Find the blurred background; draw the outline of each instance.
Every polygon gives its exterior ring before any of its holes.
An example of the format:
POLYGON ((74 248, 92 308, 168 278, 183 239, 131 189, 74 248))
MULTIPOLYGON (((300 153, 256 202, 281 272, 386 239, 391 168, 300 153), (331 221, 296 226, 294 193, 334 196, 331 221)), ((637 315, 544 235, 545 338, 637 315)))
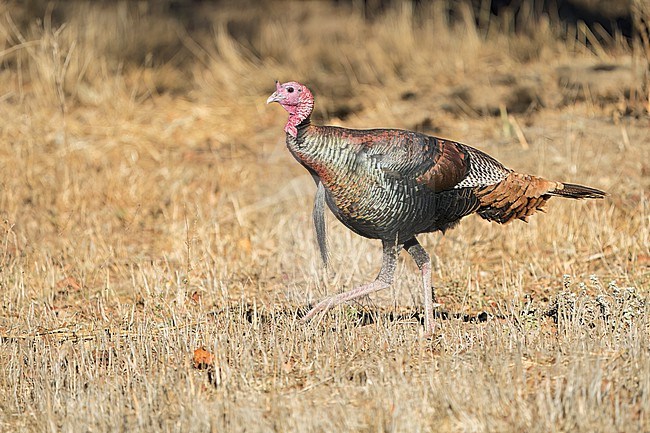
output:
MULTIPOLYGON (((220 284, 250 293, 250 283, 260 283, 268 294, 277 286, 313 284, 314 276, 301 270, 307 262, 315 274, 318 268, 309 220, 313 183, 284 147, 284 111, 264 104, 276 80, 307 83, 316 96, 315 121, 358 128, 385 127, 407 128, 467 142, 524 171, 615 190, 612 199, 624 219, 627 206, 637 206, 649 169, 643 135, 647 129, 649 78, 649 3, 639 0, 316 1, 56 1, 0 1, 0 156, 3 162, 0 210, 5 226, 4 261, 36 271, 35 263, 44 262, 48 277, 33 278, 36 293, 56 294, 56 283, 74 274, 81 287, 100 287, 107 273, 127 297, 134 291, 130 266, 163 266, 173 278, 211 293, 220 284)), ((339 251, 358 250, 360 240, 341 231, 339 251)), ((585 252, 594 246, 585 241, 581 247, 585 252)))
POLYGON ((319 104, 320 116, 342 118, 369 107, 359 97, 367 86, 396 87, 407 99, 416 97, 431 86, 441 85, 437 93, 448 96, 446 102, 427 107, 498 116, 502 104, 511 112, 534 110, 536 106, 557 106, 583 96, 585 85, 594 89, 596 101, 626 99, 626 110, 643 110, 647 95, 648 4, 642 0, 501 0, 431 1, 349 0, 311 2, 166 0, 162 1, 30 1, 1 3, 0 41, 3 71, 20 69, 22 84, 41 85, 39 96, 59 104, 100 104, 114 98, 115 92, 126 92, 139 99, 158 94, 184 95, 191 98, 260 95, 269 89, 268 81, 296 77, 310 84, 318 94, 332 99, 345 95, 346 102, 319 104), (541 70, 531 65, 540 63, 546 66, 563 54, 577 63, 562 70, 541 70), (576 54, 592 54, 593 59, 607 64, 599 70, 576 58, 576 54), (611 55, 624 52, 632 55, 625 65, 611 66, 611 55), (544 76, 567 91, 562 95, 553 95, 544 76), (471 87, 490 81, 488 95, 471 87), (618 89, 605 88, 614 75, 618 89), (623 67, 616 75, 599 74, 623 67), (513 65, 524 70, 513 75, 513 65), (618 77, 627 72, 626 83, 618 77))

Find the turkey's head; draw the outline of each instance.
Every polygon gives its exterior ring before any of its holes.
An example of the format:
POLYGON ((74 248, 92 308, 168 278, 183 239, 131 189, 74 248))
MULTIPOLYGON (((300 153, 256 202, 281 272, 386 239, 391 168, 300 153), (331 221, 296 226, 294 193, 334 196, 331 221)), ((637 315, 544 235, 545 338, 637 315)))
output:
POLYGON ((267 104, 274 102, 278 102, 289 114, 289 118, 284 128, 286 132, 294 137, 297 137, 297 126, 309 118, 313 109, 314 103, 313 95, 307 87, 297 82, 289 82, 281 84, 276 80, 276 90, 267 100, 267 104))

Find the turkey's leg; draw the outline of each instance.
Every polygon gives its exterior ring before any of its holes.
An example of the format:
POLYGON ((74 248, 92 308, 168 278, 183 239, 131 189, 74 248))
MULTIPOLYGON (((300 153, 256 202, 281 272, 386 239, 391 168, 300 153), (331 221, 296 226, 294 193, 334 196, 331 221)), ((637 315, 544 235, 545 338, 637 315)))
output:
POLYGON ((355 299, 386 288, 392 284, 397 260, 397 253, 401 248, 401 246, 396 246, 395 242, 382 241, 383 249, 382 267, 378 275, 374 281, 357 287, 349 291, 332 296, 320 302, 305 315, 302 320, 307 321, 311 320, 317 313, 327 311, 335 306, 355 299))
POLYGON ((404 244, 404 249, 409 253, 416 263, 421 272, 424 295, 425 317, 425 334, 428 336, 432 336, 434 327, 434 316, 433 289, 431 285, 431 269, 430 256, 419 243, 416 238, 412 238, 404 244))

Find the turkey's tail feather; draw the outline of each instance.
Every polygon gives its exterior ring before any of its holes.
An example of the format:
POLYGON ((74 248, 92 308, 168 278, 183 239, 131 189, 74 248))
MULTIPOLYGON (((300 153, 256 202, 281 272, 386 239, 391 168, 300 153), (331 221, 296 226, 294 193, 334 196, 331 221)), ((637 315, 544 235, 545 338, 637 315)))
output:
POLYGON ((528 217, 538 211, 542 211, 547 200, 553 196, 558 196, 576 199, 603 198, 608 194, 597 189, 574 184, 549 181, 535 176, 511 172, 506 178, 497 183, 476 189, 475 193, 479 200, 480 206, 477 211, 482 218, 504 224, 514 219, 520 219, 526 221, 528 217))
POLYGON ((576 199, 600 199, 606 197, 607 193, 603 191, 593 188, 576 184, 566 183, 561 183, 562 187, 549 191, 549 195, 569 198, 576 199))

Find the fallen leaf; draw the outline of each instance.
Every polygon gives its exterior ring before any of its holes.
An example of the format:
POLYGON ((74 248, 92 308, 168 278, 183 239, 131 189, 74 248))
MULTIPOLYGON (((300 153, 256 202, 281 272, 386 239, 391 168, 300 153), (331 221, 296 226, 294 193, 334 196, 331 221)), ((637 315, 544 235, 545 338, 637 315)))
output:
POLYGON ((193 367, 197 369, 205 369, 213 366, 214 362, 214 355, 208 351, 201 347, 194 351, 193 360, 193 367))

